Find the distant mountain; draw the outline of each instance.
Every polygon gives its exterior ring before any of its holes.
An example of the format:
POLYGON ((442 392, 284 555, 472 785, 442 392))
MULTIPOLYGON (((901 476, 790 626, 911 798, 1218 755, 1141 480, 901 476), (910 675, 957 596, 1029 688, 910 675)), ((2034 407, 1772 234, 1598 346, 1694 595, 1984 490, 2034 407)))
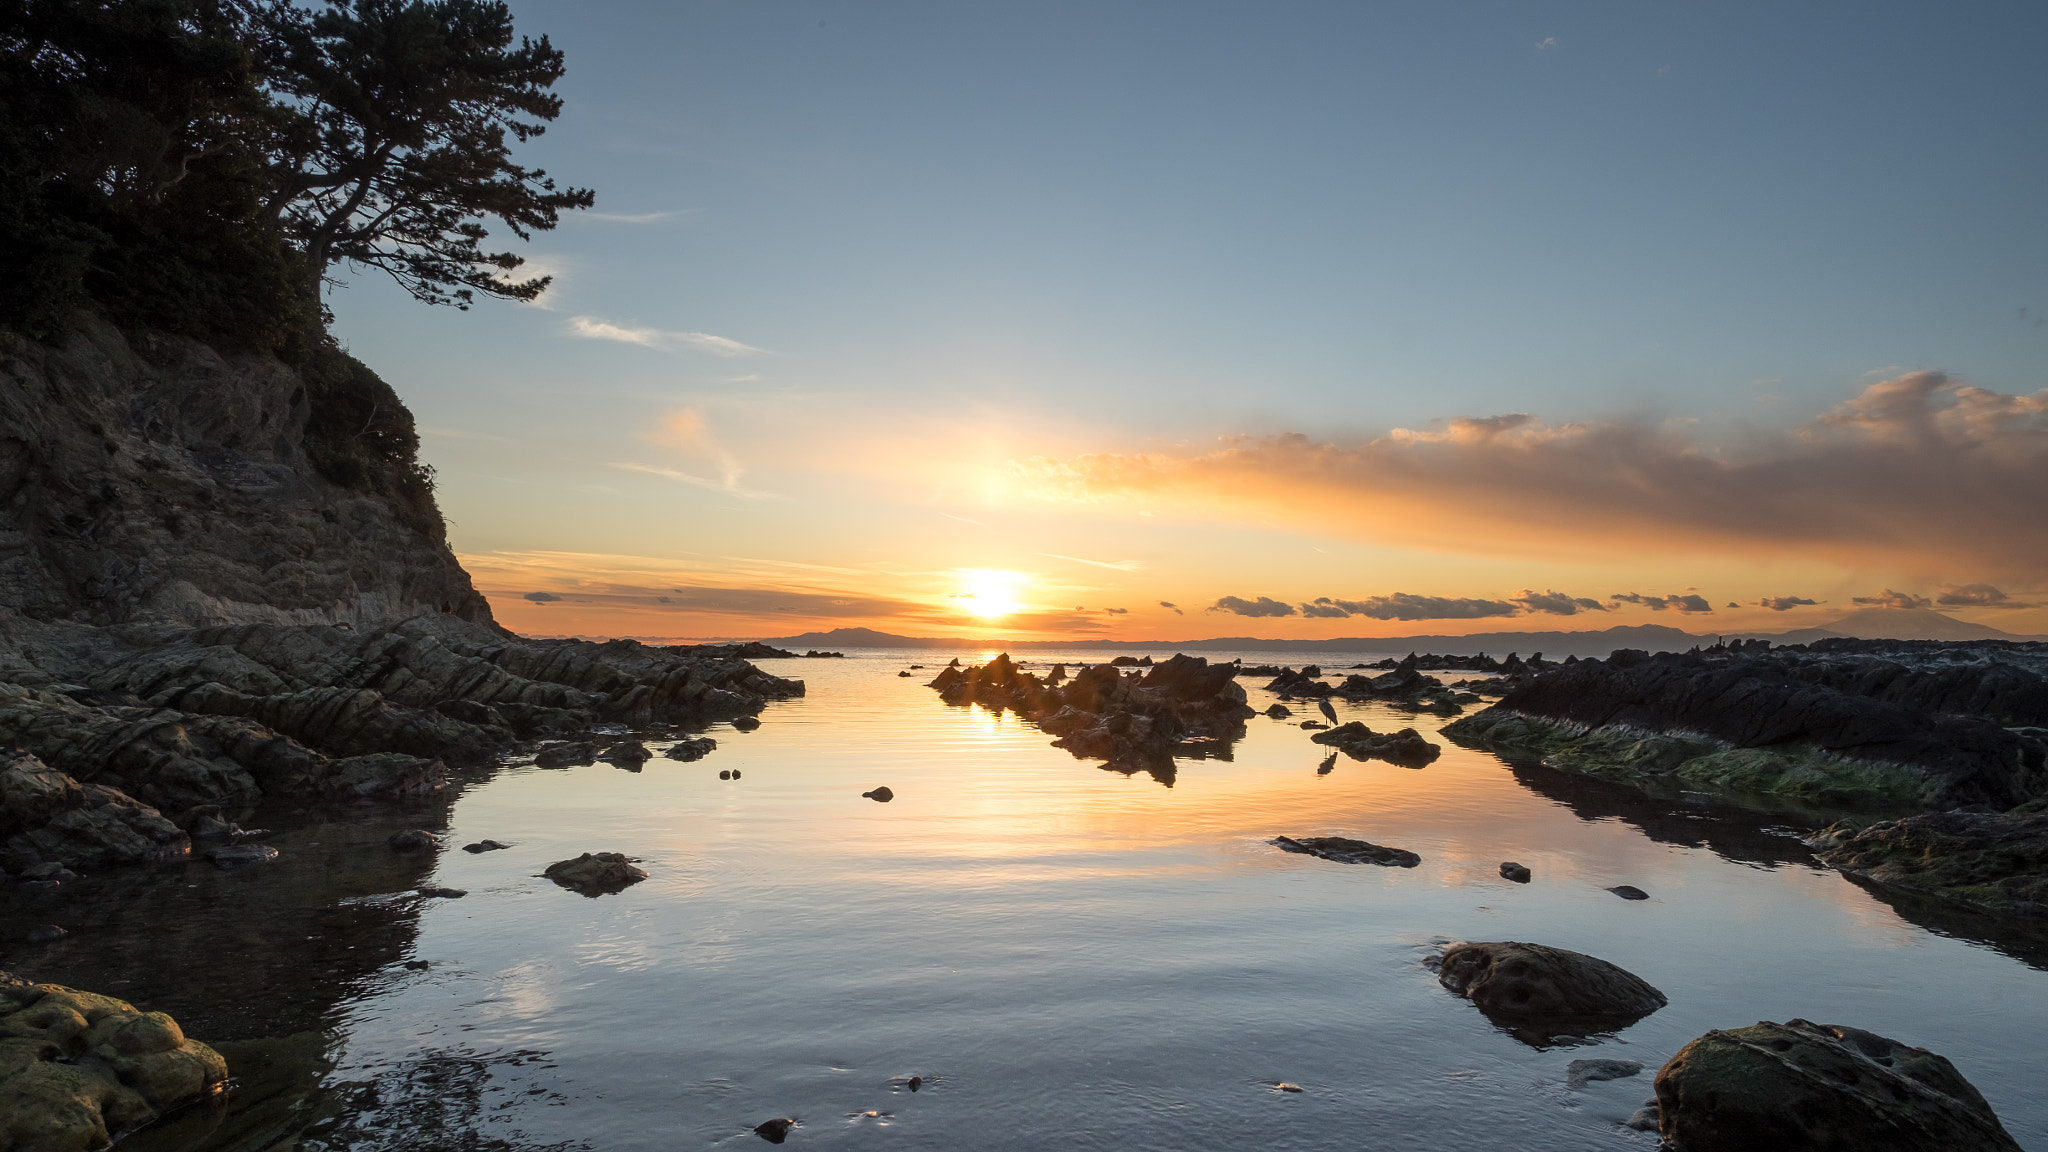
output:
POLYGON ((1867 639, 1934 640, 1950 641, 1981 640, 2027 641, 2048 639, 2048 637, 2014 634, 1994 627, 1963 621, 1931 609, 1870 608, 1857 611, 1820 628, 1833 633, 1867 639))

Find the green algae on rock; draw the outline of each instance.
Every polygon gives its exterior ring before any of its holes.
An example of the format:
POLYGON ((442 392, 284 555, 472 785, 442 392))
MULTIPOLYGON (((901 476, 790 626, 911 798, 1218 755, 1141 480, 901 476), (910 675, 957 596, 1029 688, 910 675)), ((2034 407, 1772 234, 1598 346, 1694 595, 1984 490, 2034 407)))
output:
POLYGON ((1558 769, 1629 784, 1663 780, 1717 793, 1763 795, 1830 805, 1920 805, 1936 801, 1942 785, 1910 765, 1854 760, 1805 746, 1736 748, 1708 738, 1672 733, 1651 733, 1618 726, 1591 728, 1495 708, 1460 719, 1441 730, 1448 738, 1509 754, 1522 753, 1558 769))
POLYGON ((1942 1056, 1858 1029, 1794 1019, 1784 1023, 1762 1022, 1747 1028, 1711 1031, 1690 1043, 1661 1068, 1655 1081, 1660 1133, 1668 1146, 1692 1152, 1748 1152, 1755 1149, 1800 1152, 1840 1149, 1882 1149, 1891 1152, 2016 1152, 2019 1148, 1980 1093, 1942 1056))
POLYGON ((22 1152, 84 1152, 98 1148, 180 1106, 208 1096, 226 1083, 226 1061, 209 1046, 186 1038, 173 1018, 159 1012, 144 1013, 124 1001, 53 984, 37 984, 0 972, 0 1148, 22 1152))
POLYGON ((1963 903, 1996 913, 2048 919, 2048 811, 1991 813, 1954 811, 1931 813, 1859 827, 1848 820, 1827 827, 1807 842, 1822 860, 1854 876, 1963 903))

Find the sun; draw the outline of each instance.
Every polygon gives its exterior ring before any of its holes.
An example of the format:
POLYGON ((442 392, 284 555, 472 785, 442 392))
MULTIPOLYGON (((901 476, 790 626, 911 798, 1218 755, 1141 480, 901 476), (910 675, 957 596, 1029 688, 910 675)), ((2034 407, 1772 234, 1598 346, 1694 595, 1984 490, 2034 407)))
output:
POLYGON ((961 609, 978 618, 991 619, 1016 613, 1022 606, 1016 601, 1016 586, 1024 580, 1020 573, 985 570, 963 569, 958 571, 964 590, 956 595, 956 600, 961 609))

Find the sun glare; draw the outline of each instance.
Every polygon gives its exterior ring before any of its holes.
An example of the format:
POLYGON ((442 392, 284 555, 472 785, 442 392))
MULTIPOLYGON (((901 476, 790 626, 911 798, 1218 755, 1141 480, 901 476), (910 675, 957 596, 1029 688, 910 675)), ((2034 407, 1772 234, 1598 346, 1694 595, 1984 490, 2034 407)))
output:
POLYGON ((959 570, 964 590, 954 597, 962 610, 978 618, 989 619, 1010 615, 1022 607, 1016 600, 1016 586, 1024 579, 1019 573, 981 570, 959 570))

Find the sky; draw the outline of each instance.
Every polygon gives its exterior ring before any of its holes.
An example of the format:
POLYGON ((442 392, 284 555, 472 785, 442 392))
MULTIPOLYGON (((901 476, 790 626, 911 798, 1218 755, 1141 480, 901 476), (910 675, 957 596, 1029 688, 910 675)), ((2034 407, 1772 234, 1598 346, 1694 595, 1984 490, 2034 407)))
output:
POLYGON ((517 250, 555 281, 539 303, 430 309, 366 271, 330 291, 338 335, 414 408, 456 550, 504 624, 527 634, 694 638, 783 636, 849 624, 911 635, 1139 639, 1362 636, 1671 624, 1701 633, 1802 629, 1868 606, 1919 606, 2020 633, 2048 633, 2048 139, 2048 8, 2026 4, 868 4, 513 0, 518 27, 566 50, 563 117, 517 154, 598 201, 517 250))

